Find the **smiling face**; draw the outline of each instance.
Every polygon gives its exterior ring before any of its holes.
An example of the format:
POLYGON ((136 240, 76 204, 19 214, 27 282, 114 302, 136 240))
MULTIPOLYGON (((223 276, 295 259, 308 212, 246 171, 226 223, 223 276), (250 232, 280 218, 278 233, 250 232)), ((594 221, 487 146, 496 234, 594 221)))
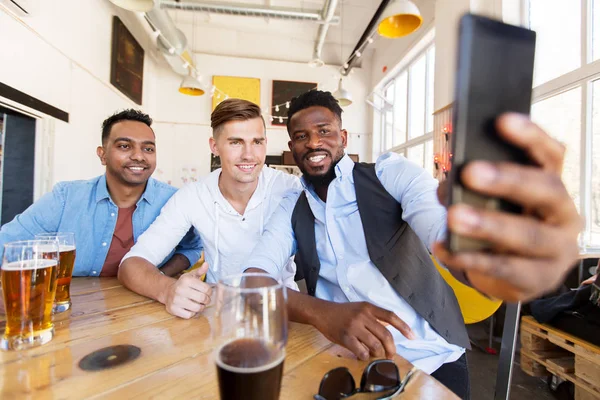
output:
POLYGON ((155 134, 149 126, 141 122, 128 120, 124 120, 114 124, 107 139, 103 145, 97 149, 97 153, 102 163, 106 168, 107 175, 115 181, 128 186, 145 185, 156 168, 156 155, 155 134))
POLYGON ((228 180, 240 183, 251 183, 257 181, 259 175, 264 165, 266 156, 266 145, 267 143, 264 124, 262 118, 254 118, 246 120, 236 120, 227 122, 219 127, 219 131, 214 138, 210 138, 210 143, 211 151, 216 155, 220 157, 222 170, 222 175, 228 180))
POLYGON ((289 124, 290 141, 289 145, 297 165, 303 173, 306 179, 316 185, 321 184, 328 184, 335 176, 334 167, 344 155, 344 150, 347 144, 347 131, 341 128, 341 122, 337 116, 326 107, 318 106, 312 106, 294 113, 289 124))

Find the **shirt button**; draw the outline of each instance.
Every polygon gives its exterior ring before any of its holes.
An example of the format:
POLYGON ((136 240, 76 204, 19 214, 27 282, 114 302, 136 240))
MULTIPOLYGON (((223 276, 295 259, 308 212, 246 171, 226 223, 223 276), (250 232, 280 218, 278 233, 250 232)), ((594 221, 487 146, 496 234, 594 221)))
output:
POLYGON ((106 246, 107 244, 108 243, 104 242, 103 241, 102 246, 106 246))
POLYGON ((92 271, 92 274, 95 275, 98 273, 96 271, 92 271))
POLYGON ((344 292, 349 292, 350 288, 348 286, 344 286, 343 288, 344 292))
POLYGON ((115 215, 115 213, 111 213, 111 216, 114 217, 115 215))
POLYGON ((345 259, 344 258, 344 255, 342 254, 341 254, 337 257, 341 260, 345 259))

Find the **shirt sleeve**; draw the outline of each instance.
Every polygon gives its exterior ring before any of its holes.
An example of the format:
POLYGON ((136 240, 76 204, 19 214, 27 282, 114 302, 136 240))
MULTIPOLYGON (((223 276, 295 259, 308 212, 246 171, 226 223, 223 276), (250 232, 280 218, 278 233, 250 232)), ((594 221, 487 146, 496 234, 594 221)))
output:
POLYGON ((192 185, 188 185, 177 191, 167 202, 163 207, 159 215, 146 231, 140 236, 135 244, 127 254, 123 257, 122 262, 128 258, 133 257, 140 257, 145 259, 156 266, 160 265, 185 236, 184 242, 187 249, 181 251, 190 261, 196 262, 199 257, 199 253, 201 249, 200 238, 190 239, 189 232, 195 233, 188 212, 194 209, 192 204, 195 187, 192 185))
POLYGON ((56 232, 58 230, 65 206, 66 192, 66 184, 62 183, 56 184, 51 192, 46 194, 20 214, 15 217, 12 221, 2 226, 0 230, 0 255, 2 255, 5 244, 13 241, 34 239, 35 234, 47 232, 56 232))
POLYGON ((248 261, 244 266, 243 270, 250 268, 257 268, 261 269, 277 278, 284 279, 289 283, 289 276, 295 275, 295 263, 287 264, 291 256, 295 254, 296 250, 296 241, 291 222, 291 216, 297 200, 301 192, 299 189, 291 189, 285 193, 279 205, 270 218, 258 243, 253 250, 248 261))
POLYGON ((447 213, 445 207, 440 204, 437 197, 438 181, 429 174, 426 170, 402 156, 394 153, 386 153, 379 157, 376 163, 376 173, 385 189, 401 204, 403 211, 402 217, 411 227, 430 251, 434 242, 441 240, 445 237, 447 226, 447 213))
POLYGON ((190 265, 194 265, 200 258, 202 247, 201 241, 200 237, 195 228, 191 227, 184 237, 180 242, 176 249, 175 253, 184 255, 190 261, 190 265))

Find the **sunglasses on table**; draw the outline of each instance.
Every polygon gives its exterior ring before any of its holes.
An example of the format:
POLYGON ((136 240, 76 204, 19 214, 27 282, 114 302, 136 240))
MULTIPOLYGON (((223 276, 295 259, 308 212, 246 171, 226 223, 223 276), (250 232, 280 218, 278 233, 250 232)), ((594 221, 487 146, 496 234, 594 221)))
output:
POLYGON ((314 395, 314 400, 338 400, 350 398, 353 400, 385 400, 392 399, 401 393, 411 377, 418 370, 415 366, 405 375, 404 379, 400 379, 399 371, 394 361, 390 360, 375 360, 368 365, 363 372, 361 379, 360 387, 356 389, 356 385, 352 375, 348 369, 344 367, 335 368, 325 374, 320 384, 318 394, 314 395))

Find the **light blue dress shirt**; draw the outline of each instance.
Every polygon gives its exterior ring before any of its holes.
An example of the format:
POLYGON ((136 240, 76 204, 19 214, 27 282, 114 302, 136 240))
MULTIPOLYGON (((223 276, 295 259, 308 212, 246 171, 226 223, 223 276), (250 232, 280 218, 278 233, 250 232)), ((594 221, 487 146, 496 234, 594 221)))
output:
MULTIPOLYGON (((76 249, 76 258, 73 276, 99 276, 111 244, 118 216, 118 208, 111 198, 107 188, 105 174, 92 179, 57 183, 51 192, 46 194, 10 222, 0 228, 0 255, 3 251, 4 244, 12 241, 33 239, 37 233, 64 231, 75 233, 76 249)), ((133 214, 132 219, 134 242, 146 230, 159 214, 163 206, 176 191, 174 187, 150 178, 133 214)), ((193 265, 199 258, 201 250, 200 238, 191 230, 179 244, 162 262, 168 261, 175 252, 185 255, 193 265)))
MULTIPOLYGON (((408 340, 393 327, 388 327, 394 338, 398 354, 428 373, 435 371, 443 364, 457 360, 464 352, 463 348, 449 343, 434 331, 432 327, 401 297, 394 290, 369 258, 364 232, 357 205, 353 174, 354 163, 346 154, 335 167, 336 177, 328 187, 327 202, 323 202, 315 193, 312 186, 302 180, 309 204, 315 218, 315 234, 317 251, 321 265, 316 290, 316 298, 342 303, 365 301, 394 312, 411 327, 417 339, 408 340)), ((446 230, 446 209, 438 203, 436 191, 438 183, 428 172, 398 154, 390 153, 381 156, 376 163, 376 174, 385 188, 402 206, 404 219, 429 249, 434 242, 443 238, 446 230)), ((296 242, 291 223, 292 213, 301 191, 293 190, 288 192, 271 218, 260 241, 247 264, 248 268, 260 268, 278 277, 288 258, 296 252, 296 242)))

